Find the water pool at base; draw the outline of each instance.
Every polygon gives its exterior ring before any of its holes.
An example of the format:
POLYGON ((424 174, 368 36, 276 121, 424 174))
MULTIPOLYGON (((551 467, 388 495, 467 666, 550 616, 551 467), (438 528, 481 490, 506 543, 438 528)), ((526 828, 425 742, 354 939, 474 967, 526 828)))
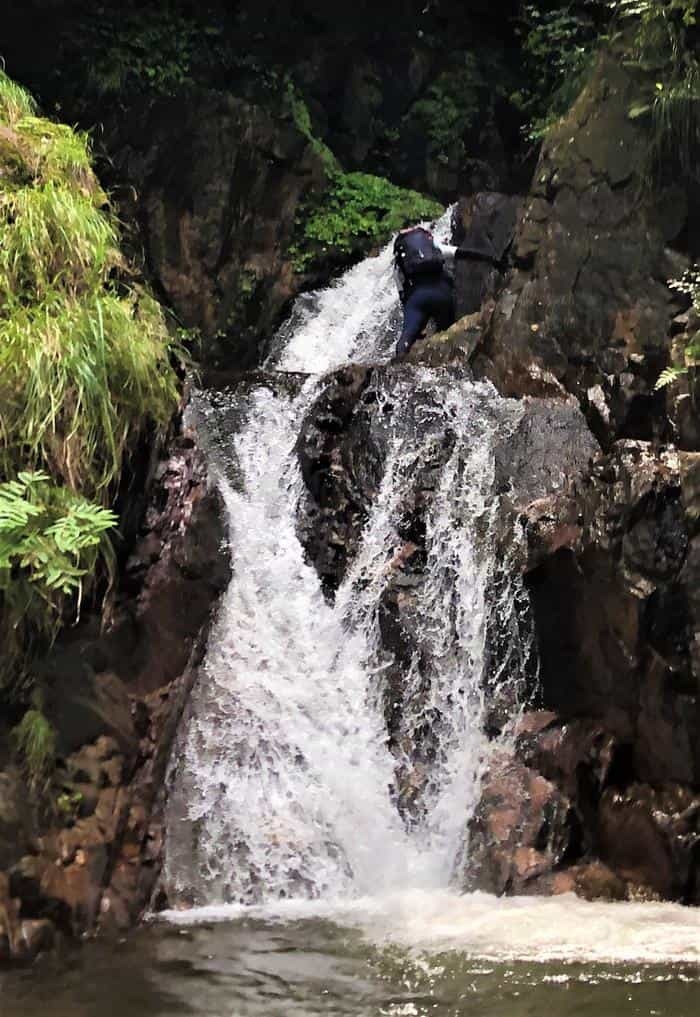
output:
POLYGON ((588 904, 571 898, 495 900, 484 895, 462 898, 414 892, 397 900, 361 902, 339 909, 313 909, 313 904, 280 906, 276 915, 257 909, 206 909, 150 923, 119 942, 90 942, 28 970, 0 974, 0 1012, 3 1017, 329 1017, 623 1017, 695 1017, 700 1011, 700 914, 671 905, 627 904, 616 905, 588 904))

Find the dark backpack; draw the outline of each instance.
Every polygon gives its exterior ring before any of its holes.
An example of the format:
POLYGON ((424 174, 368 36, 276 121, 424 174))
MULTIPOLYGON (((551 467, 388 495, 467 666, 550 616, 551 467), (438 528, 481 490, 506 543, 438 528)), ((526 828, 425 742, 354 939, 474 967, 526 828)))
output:
POLYGON ((401 233, 397 236, 394 246, 394 255, 396 264, 407 280, 411 281, 426 276, 436 276, 444 269, 444 258, 442 253, 436 245, 431 234, 421 227, 417 227, 407 232, 401 233))

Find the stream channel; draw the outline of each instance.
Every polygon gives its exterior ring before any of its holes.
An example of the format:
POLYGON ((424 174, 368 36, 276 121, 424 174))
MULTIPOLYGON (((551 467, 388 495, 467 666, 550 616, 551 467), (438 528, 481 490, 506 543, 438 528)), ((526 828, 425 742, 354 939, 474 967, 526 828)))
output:
MULTIPOLYGON (((503 681, 532 664, 533 645, 522 588, 496 552, 498 501, 494 494, 493 448, 519 421, 519 404, 453 373, 402 366, 384 374, 371 394, 375 428, 386 450, 384 473, 357 552, 331 604, 298 539, 297 510, 304 493, 296 450, 297 436, 329 370, 350 363, 386 363, 392 355, 399 317, 388 246, 322 292, 301 297, 268 358, 265 375, 241 392, 197 394, 189 413, 208 453, 225 504, 234 576, 221 604, 201 674, 181 726, 168 778, 167 834, 163 886, 169 908, 117 943, 104 940, 69 948, 29 970, 0 974, 0 1017, 312 1017, 431 1017, 586 1017, 693 1017, 700 1012, 700 913, 671 904, 584 902, 573 897, 497 899, 481 893, 459 894, 466 828, 494 742, 485 736, 485 672, 495 666, 488 639, 508 648, 503 681), (416 594, 414 651, 394 708, 394 747, 387 746, 385 709, 390 662, 381 638, 378 610, 398 536, 395 524, 415 476, 432 462, 441 448, 439 481, 426 520, 426 580, 416 594), (401 809, 401 787, 416 788, 417 807, 401 809)), ((449 214, 436 227, 447 235, 449 214)))

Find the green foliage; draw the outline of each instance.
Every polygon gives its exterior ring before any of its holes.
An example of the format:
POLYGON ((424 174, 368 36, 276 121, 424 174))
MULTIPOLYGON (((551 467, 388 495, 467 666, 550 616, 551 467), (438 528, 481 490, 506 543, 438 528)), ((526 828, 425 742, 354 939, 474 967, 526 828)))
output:
POLYGON ((51 627, 52 615, 57 625, 56 596, 79 593, 83 578, 95 568, 98 550, 106 532, 116 525, 117 519, 112 511, 96 505, 65 487, 57 487, 46 473, 21 471, 15 480, 0 483, 0 590, 8 604, 18 598, 23 616, 41 614, 51 627))
POLYGON ((37 117, 30 99, 0 71, 0 337, 0 633, 3 643, 0 683, 17 682, 27 672, 32 649, 46 649, 69 608, 110 564, 112 552, 104 533, 117 522, 108 510, 125 462, 144 430, 167 423, 178 401, 179 382, 170 357, 178 348, 170 336, 160 307, 147 291, 130 283, 119 248, 118 228, 91 168, 87 136, 37 117))
POLYGON ((0 68, 0 118, 12 122, 16 121, 22 117, 31 116, 36 113, 36 106, 31 96, 20 86, 13 81, 0 68))
POLYGON ((59 793, 56 798, 56 811, 64 822, 75 820, 85 799, 81 791, 68 789, 59 793))
POLYGON ((111 570, 114 555, 106 534, 118 523, 115 514, 63 486, 56 485, 46 473, 20 471, 15 479, 0 484, 0 640, 3 650, 0 660, 0 688, 17 686, 22 676, 21 663, 31 658, 35 649, 40 652, 50 645, 61 627, 67 604, 80 603, 85 582, 90 583, 100 560, 111 570))
MULTIPOLYGON (((680 353, 679 362, 671 365, 662 371, 656 383, 655 389, 663 388, 675 382, 688 374, 690 370, 700 366, 700 330, 691 336, 680 353)), ((670 288, 689 297, 696 319, 700 318, 700 266, 695 266, 685 272, 682 278, 668 281, 670 288)))
POLYGON ((607 17, 605 0, 581 0, 550 7, 539 4, 527 4, 523 10, 523 23, 520 29, 526 73, 524 85, 510 97, 529 120, 524 131, 530 140, 537 141, 544 137, 551 125, 566 113, 577 96, 596 50, 602 29, 607 17))
POLYGON ((0 192, 0 476, 10 478, 21 468, 42 468, 74 490, 108 501, 110 486, 120 474, 125 452, 148 420, 165 424, 177 400, 178 382, 168 358, 172 345, 160 308, 149 294, 117 277, 123 266, 116 223, 105 209, 106 198, 92 174, 87 139, 65 127, 32 117, 6 115, 0 118, 16 154, 8 183, 0 192))
POLYGON ((677 179, 679 173, 686 179, 699 180, 698 161, 700 154, 700 66, 693 42, 687 34, 697 23, 698 7, 696 0, 615 0, 611 3, 619 29, 618 40, 622 40, 628 64, 644 72, 645 83, 639 100, 630 108, 629 115, 633 120, 649 115, 651 122, 649 153, 645 174, 650 184, 677 179))
POLYGON ((103 96, 124 97, 127 93, 148 92, 160 95, 171 95, 196 81, 196 64, 215 57, 215 51, 222 46, 221 31, 215 26, 202 27, 174 9, 144 6, 142 10, 130 8, 118 12, 106 5, 98 4, 92 17, 79 24, 78 31, 79 38, 71 40, 77 60, 82 63, 82 75, 87 89, 103 96))
POLYGON ((285 82, 285 99, 295 125, 299 131, 311 144, 322 162, 327 173, 331 174, 340 170, 338 163, 332 152, 314 133, 308 106, 289 77, 285 82))
POLYGON ((296 270, 301 272, 312 268, 329 254, 347 256, 388 240, 392 233, 410 223, 433 219, 442 213, 442 206, 430 198, 413 191, 398 187, 384 178, 358 172, 348 173, 337 171, 331 177, 329 189, 321 198, 301 212, 298 221, 298 236, 291 249, 296 270))
POLYGON ((16 749, 23 759, 27 768, 32 786, 36 787, 48 781, 48 777, 54 762, 56 753, 56 732, 40 709, 32 708, 27 711, 18 725, 12 731, 16 749))
POLYGON ((409 115, 416 123, 427 139, 429 154, 442 162, 464 155, 464 135, 472 126, 485 105, 485 100, 494 98, 489 94, 499 83, 487 81, 477 56, 472 52, 465 52, 460 60, 460 64, 441 73, 429 87, 424 95, 413 104, 409 115))

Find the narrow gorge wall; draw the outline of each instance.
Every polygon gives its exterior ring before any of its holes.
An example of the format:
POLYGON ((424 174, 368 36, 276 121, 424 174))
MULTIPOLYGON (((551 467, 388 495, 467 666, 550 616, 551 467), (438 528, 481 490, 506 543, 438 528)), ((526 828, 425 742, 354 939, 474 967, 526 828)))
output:
MULTIPOLYGON (((578 892, 587 896, 667 898, 700 903, 700 597, 700 446, 694 400, 687 386, 656 393, 653 384, 694 319, 665 283, 685 267, 687 196, 677 186, 655 191, 644 178, 646 126, 628 115, 640 83, 618 60, 604 55, 579 101, 544 143, 531 191, 523 200, 490 192, 467 196, 458 209, 455 239, 467 248, 485 220, 497 265, 465 261, 457 268, 457 297, 463 316, 450 331, 416 346, 405 363, 389 365, 396 313, 387 285, 388 256, 351 296, 378 309, 371 346, 366 318, 358 318, 356 344, 331 361, 326 336, 337 323, 319 297, 310 297, 305 314, 319 323, 307 336, 313 371, 328 373, 305 414, 295 445, 304 495, 294 531, 321 582, 318 611, 325 611, 353 568, 391 456, 387 435, 409 417, 411 427, 435 408, 430 386, 483 382, 485 420, 492 402, 506 396, 516 423, 494 451, 494 497, 504 513, 495 534, 497 562, 518 580, 517 611, 487 633, 484 728, 496 739, 527 704, 508 746, 494 759, 470 827, 470 862, 459 866, 458 886, 502 893, 578 892), (521 648, 534 631, 539 652, 539 673, 521 648), (381 363, 352 364, 370 351, 381 363)), ((205 648, 211 612, 229 578, 220 503, 192 434, 180 428, 157 464, 138 544, 127 560, 108 636, 83 628, 48 661, 62 765, 56 779, 74 813, 52 824, 21 800, 21 775, 4 749, 0 755, 0 956, 29 957, 45 946, 56 928, 71 933, 129 926, 150 899, 162 865, 164 782, 168 754, 205 648)), ((324 160, 288 114, 206 89, 182 104, 165 99, 116 129, 117 172, 137 186, 132 208, 155 279, 186 325, 201 327, 213 341, 214 363, 239 370, 259 361, 260 335, 270 333, 300 284, 286 255, 299 205, 325 182, 324 160)), ((378 647, 392 659, 383 718, 393 751, 405 735, 403 694, 407 667, 426 650, 416 635, 429 574, 429 520, 440 497, 449 504, 447 467, 459 443, 443 420, 395 511, 396 544, 377 606, 378 647)), ((428 770, 412 764, 399 773, 395 798, 408 825, 419 812, 428 770)), ((412 729, 420 765, 435 752, 428 722, 412 729)), ((298 395, 303 361, 276 359, 298 395)), ((500 606, 497 583, 485 590, 495 617, 500 606)), ((361 64, 358 89, 375 74, 361 64)), ((463 478, 457 471, 452 492, 456 504, 463 478)), ((270 387, 251 373, 244 384, 270 387)))
POLYGON ((526 570, 540 646, 540 711, 524 718, 515 753, 495 768, 472 828, 473 864, 467 885, 502 892, 556 892, 572 889, 591 897, 638 895, 697 902, 700 784, 697 762, 699 690, 697 590, 700 584, 697 561, 697 414, 687 384, 657 393, 653 385, 672 354, 674 336, 694 326, 666 281, 679 276, 688 262, 683 248, 689 200, 680 184, 658 189, 648 175, 649 125, 628 116, 645 81, 611 54, 604 54, 572 112, 554 128, 546 142, 516 230, 510 272, 497 299, 468 330, 456 325, 452 342, 470 356, 476 375, 490 378, 507 395, 572 393, 604 449, 581 478, 568 477, 563 491, 525 507, 523 515, 531 558, 526 570))
POLYGON ((50 697, 45 710, 56 731, 59 762, 46 787, 26 800, 26 774, 12 761, 5 732, 0 733, 0 961, 24 962, 50 947, 60 935, 75 937, 98 930, 124 930, 139 918, 149 901, 160 871, 162 834, 162 789, 172 741, 204 651, 211 612, 229 577, 228 559, 221 546, 224 534, 218 493, 210 485, 204 460, 192 433, 178 424, 153 464, 144 513, 133 549, 127 559, 106 630, 100 631, 100 618, 90 618, 63 639, 44 664, 44 678, 50 697))

